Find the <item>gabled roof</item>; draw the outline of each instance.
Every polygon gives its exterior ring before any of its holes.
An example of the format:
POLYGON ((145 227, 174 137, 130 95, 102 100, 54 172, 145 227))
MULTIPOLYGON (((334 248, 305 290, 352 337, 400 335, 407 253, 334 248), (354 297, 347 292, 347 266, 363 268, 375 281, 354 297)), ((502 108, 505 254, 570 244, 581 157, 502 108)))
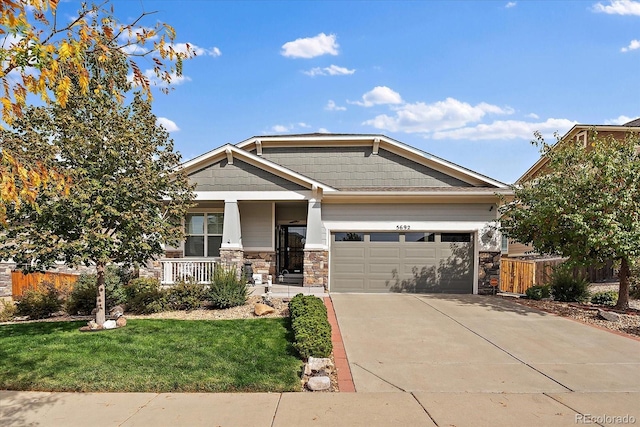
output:
MULTIPOLYGON (((575 125, 553 146, 554 150, 559 144, 573 139, 582 132, 595 131, 600 133, 619 132, 640 132, 640 118, 638 118, 622 125, 591 125, 579 124, 575 125)), ((520 184, 531 179, 548 163, 549 159, 545 156, 541 156, 534 165, 531 166, 521 177, 516 180, 515 184, 520 184)))
POLYGON ((180 168, 188 174, 194 172, 226 157, 232 163, 233 159, 235 158, 267 171, 275 175, 310 189, 319 188, 326 192, 336 191, 335 189, 318 181, 312 179, 254 154, 230 144, 226 144, 216 149, 195 158, 182 164, 180 168))
POLYGON ((453 163, 380 134, 340 134, 312 133, 310 134, 282 135, 264 136, 254 136, 235 145, 240 149, 250 151, 255 151, 260 157, 263 147, 321 147, 372 146, 375 154, 381 148, 425 166, 446 174, 473 185, 498 188, 508 188, 506 184, 453 163))

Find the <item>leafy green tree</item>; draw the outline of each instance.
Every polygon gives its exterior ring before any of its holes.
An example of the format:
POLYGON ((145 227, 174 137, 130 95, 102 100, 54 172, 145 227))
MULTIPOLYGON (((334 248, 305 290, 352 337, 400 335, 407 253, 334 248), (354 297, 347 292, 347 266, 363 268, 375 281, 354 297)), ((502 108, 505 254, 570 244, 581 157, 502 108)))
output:
MULTIPOLYGON (((193 197, 186 175, 179 170, 180 156, 176 153, 166 131, 157 125, 149 101, 139 93, 132 94, 130 104, 121 102, 114 94, 90 90, 87 95, 71 93, 65 107, 54 105, 27 109, 23 117, 15 120, 12 130, 2 131, 2 140, 14 150, 29 158, 39 158, 67 174, 74 183, 69 197, 52 187, 40 192, 36 204, 13 205, 7 212, 7 228, 0 238, 0 259, 12 258, 26 269, 46 269, 59 260, 71 265, 96 265, 98 286, 96 322, 101 325, 105 319, 105 268, 109 263, 140 264, 163 252, 162 243, 177 244, 183 237, 182 221, 193 197)), ((128 91, 126 56, 112 57, 109 64, 102 63, 89 80, 89 86, 104 84, 101 74, 108 65, 108 79, 124 92, 128 91)), ((87 70, 93 71, 92 56, 87 56, 87 70)))
POLYGON ((586 145, 565 141, 554 146, 548 144, 538 135, 542 155, 549 159, 546 169, 535 179, 513 188, 515 194, 514 199, 501 207, 501 229, 508 237, 527 244, 532 244, 536 252, 543 254, 559 254, 578 264, 603 263, 608 260, 617 260, 620 264, 618 309, 628 309, 630 264, 640 255, 640 158, 637 149, 640 142, 637 134, 628 134, 625 139, 617 139, 611 136, 599 136, 592 130, 592 136, 586 145))

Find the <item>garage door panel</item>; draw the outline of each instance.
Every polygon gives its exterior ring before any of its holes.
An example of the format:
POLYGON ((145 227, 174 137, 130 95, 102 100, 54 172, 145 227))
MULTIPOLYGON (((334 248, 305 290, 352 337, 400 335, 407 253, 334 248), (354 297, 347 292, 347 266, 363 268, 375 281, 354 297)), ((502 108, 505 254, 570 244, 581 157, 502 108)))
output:
POLYGON ((370 260, 375 259, 398 259, 400 256, 400 249, 397 245, 394 247, 386 246, 389 244, 377 244, 380 245, 385 245, 381 247, 378 247, 375 242, 373 243, 369 243, 369 256, 370 260))
POLYGON ((429 242, 406 242, 372 241, 366 240, 358 242, 333 242, 331 249, 331 290, 337 292, 401 292, 424 293, 471 293, 473 289, 473 244, 462 242, 441 242, 437 239, 429 242))

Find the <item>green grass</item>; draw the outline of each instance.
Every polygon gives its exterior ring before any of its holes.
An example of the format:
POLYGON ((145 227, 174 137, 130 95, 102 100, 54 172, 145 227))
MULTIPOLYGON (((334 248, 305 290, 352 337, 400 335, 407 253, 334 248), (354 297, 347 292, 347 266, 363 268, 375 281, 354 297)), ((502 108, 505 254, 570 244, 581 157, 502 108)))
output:
POLYGON ((0 326, 0 390, 147 392, 264 392, 299 391, 299 376, 302 364, 292 346, 288 319, 257 319, 252 320, 198 321, 164 320, 129 320, 125 328, 96 332, 78 332, 84 322, 65 322, 13 324, 0 326))

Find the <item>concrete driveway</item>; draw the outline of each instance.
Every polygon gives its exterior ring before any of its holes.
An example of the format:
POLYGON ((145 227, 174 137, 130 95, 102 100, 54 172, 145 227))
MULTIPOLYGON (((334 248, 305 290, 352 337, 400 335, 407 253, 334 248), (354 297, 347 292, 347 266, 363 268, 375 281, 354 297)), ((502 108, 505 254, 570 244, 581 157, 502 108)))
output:
POLYGON ((397 295, 333 294, 332 298, 357 392, 404 392, 412 394, 437 425, 481 425, 511 420, 521 425, 570 425, 584 423, 614 424, 625 416, 640 424, 640 342, 566 319, 533 310, 503 299, 470 295, 397 295))

